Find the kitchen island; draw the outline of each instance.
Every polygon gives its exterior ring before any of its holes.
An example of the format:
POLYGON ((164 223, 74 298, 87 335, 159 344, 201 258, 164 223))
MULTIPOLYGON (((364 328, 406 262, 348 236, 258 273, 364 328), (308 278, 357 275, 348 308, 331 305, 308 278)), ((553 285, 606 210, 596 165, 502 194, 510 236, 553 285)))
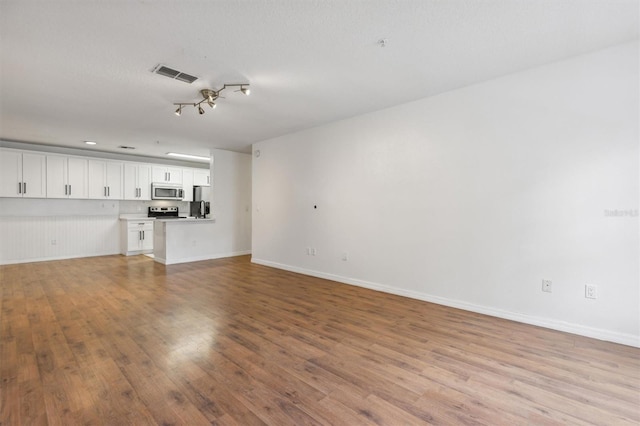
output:
POLYGON ((190 218, 170 219, 156 218, 154 222, 153 241, 153 248, 154 260, 167 265, 197 261, 217 258, 214 239, 215 219, 211 218, 190 218))

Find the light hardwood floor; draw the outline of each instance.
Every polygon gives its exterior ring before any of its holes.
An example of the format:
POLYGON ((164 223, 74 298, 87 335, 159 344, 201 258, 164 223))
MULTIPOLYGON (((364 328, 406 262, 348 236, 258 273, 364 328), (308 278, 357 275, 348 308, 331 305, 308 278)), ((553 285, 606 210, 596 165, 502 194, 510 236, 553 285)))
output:
POLYGON ((251 264, 248 256, 165 267, 145 257, 110 256, 94 258, 0 266, 1 325, 0 336, 0 425, 41 424, 64 425, 86 424, 267 425, 308 424, 357 425, 476 424, 499 425, 577 424, 623 425, 640 423, 640 350, 422 302, 251 264))

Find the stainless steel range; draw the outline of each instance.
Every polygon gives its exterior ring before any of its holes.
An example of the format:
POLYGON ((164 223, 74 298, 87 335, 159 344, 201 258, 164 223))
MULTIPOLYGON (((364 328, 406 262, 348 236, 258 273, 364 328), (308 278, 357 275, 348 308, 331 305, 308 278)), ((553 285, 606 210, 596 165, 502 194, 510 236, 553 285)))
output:
POLYGON ((148 217, 151 217, 161 219, 185 219, 187 216, 179 216, 178 206, 171 206, 169 207, 148 207, 148 217))

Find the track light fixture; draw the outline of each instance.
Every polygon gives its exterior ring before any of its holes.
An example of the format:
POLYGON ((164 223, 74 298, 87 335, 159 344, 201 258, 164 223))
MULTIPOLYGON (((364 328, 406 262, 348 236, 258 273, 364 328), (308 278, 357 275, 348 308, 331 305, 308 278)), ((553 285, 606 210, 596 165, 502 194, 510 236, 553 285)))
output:
POLYGON ((174 103, 174 106, 178 107, 175 112, 176 116, 180 116, 184 106, 190 106, 197 107, 200 115, 204 114, 205 110, 202 108, 201 104, 206 102, 213 110, 218 106, 214 101, 224 98, 219 94, 228 87, 240 87, 236 92, 242 92, 245 96, 250 94, 249 84, 224 84, 222 88, 218 90, 208 89, 204 89, 200 91, 203 99, 198 102, 182 103, 174 103))

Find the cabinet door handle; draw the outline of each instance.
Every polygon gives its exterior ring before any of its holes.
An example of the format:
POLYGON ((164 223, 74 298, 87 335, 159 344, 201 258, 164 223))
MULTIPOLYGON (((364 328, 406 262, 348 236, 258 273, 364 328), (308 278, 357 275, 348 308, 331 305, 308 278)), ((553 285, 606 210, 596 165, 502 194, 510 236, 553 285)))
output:
POLYGON ((67 190, 68 185, 66 183, 64 186, 65 195, 68 195, 67 190))
POLYGON ((26 184, 27 185, 25 181, 23 184, 23 194, 26 194, 27 192, 27 188, 26 184))
POLYGON ((145 231, 142 231, 142 238, 144 241, 145 237, 145 231))
POLYGON ((22 184, 20 181, 18 184, 18 193, 21 194, 22 192, 22 184))
POLYGON ((106 187, 107 186, 103 187, 104 191, 104 195, 106 198, 107 192, 106 187))
POLYGON ((68 185, 69 189, 69 194, 67 195, 71 195, 72 191, 71 190, 72 187, 71 184, 68 185))
POLYGON ((110 187, 107 186, 107 196, 110 196, 110 187))

